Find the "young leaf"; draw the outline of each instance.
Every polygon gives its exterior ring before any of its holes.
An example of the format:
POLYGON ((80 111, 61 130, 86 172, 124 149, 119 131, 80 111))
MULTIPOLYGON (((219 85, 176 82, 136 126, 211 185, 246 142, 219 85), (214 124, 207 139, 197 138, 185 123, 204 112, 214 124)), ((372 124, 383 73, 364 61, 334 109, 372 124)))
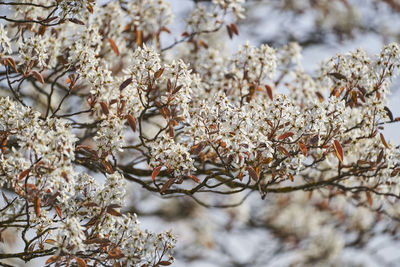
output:
POLYGON ((305 144, 300 141, 299 140, 298 145, 301 151, 304 156, 307 156, 307 146, 306 148, 305 144))
POLYGON ((143 43, 143 32, 140 30, 136 30, 136 42, 137 46, 142 47, 143 43))
POLYGON ((103 159, 101 162, 104 167, 108 173, 112 174, 113 173, 114 173, 113 167, 112 166, 107 160, 103 159))
POLYGON ((154 75, 154 79, 157 79, 163 74, 164 68, 160 68, 154 75))
POLYGON ((294 179, 294 178, 292 174, 290 173, 289 172, 289 177, 290 181, 292 181, 293 183, 294 179))
POLYGON ((35 197, 34 202, 34 210, 37 217, 39 217, 40 213, 40 204, 41 202, 39 197, 35 197))
POLYGON ((83 258, 76 257, 75 259, 77 263, 78 267, 87 267, 87 265, 85 261, 86 260, 81 259, 83 258))
POLYGON ((31 71, 36 80, 37 80, 42 84, 46 83, 44 81, 44 80, 43 76, 38 72, 34 70, 31 71))
POLYGON ((50 258, 46 260, 45 264, 48 265, 46 264, 50 264, 58 260, 59 256, 51 256, 50 258))
POLYGON ((13 58, 7 58, 5 59, 8 64, 9 65, 13 68, 15 72, 18 72, 16 63, 15 62, 13 58))
POLYGON ((197 177, 193 175, 192 175, 187 176, 195 182, 198 183, 200 183, 200 179, 197 177))
POLYGON ((109 115, 109 109, 107 104, 103 101, 101 101, 100 104, 101 108, 103 113, 107 116, 109 115))
POLYGON ((226 25, 227 31, 230 39, 232 39, 233 35, 233 33, 231 27, 228 25, 226 25))
POLYGON ((56 206, 54 206, 56 212, 58 216, 62 221, 62 218, 63 220, 61 211, 60 207, 56 206))
POLYGON ((291 156, 289 152, 282 146, 278 146, 278 150, 288 157, 290 157, 291 156))
POLYGON ((69 18, 68 20, 73 23, 76 24, 80 25, 84 25, 86 24, 82 21, 78 19, 74 18, 69 18))
POLYGON ((19 180, 21 180, 26 177, 29 173, 31 169, 30 168, 25 170, 19 175, 19 180))
POLYGON ((382 133, 380 133, 380 138, 382 143, 385 147, 389 149, 389 147, 382 133))
POLYGON ((119 50, 116 44, 113 39, 109 38, 108 40, 110 44, 111 47, 116 55, 119 56, 119 50))
POLYGON ((175 182, 176 178, 170 178, 162 187, 160 190, 160 193, 162 193, 170 187, 171 187, 174 182, 175 182))
POLYGON ((171 262, 167 261, 161 261, 160 260, 159 265, 163 266, 167 266, 173 264, 171 262))
POLYGON ((248 170, 249 175, 253 180, 257 181, 259 180, 259 176, 255 170, 251 167, 247 167, 247 172, 248 170))
POLYGON ((272 87, 268 85, 265 85, 266 90, 269 98, 271 99, 269 100, 273 100, 273 96, 272 87))
POLYGON ((292 132, 287 132, 283 134, 278 137, 278 140, 283 140, 289 137, 291 137, 295 134, 292 132))
POLYGON ((137 122, 136 120, 131 114, 127 114, 126 117, 127 120, 129 125, 133 132, 136 132, 137 128, 137 122))
POLYGON ((110 207, 107 208, 107 213, 114 216, 118 216, 121 217, 122 215, 121 213, 114 209, 110 207))
POLYGON ((370 192, 368 191, 366 191, 367 203, 368 201, 369 206, 372 206, 373 202, 372 196, 370 192))
POLYGON ((163 166, 159 166, 155 168, 152 173, 152 179, 154 182, 157 175, 158 175, 162 167, 163 166))
POLYGON ((383 158, 384 154, 384 151, 385 150, 381 149, 379 154, 378 154, 376 163, 379 164, 383 158))
POLYGON ((130 78, 129 78, 122 83, 119 88, 120 92, 121 91, 125 88, 131 83, 132 83, 133 79, 132 77, 130 78))
POLYGON ((335 72, 331 73, 328 73, 328 75, 330 75, 339 80, 345 80, 345 81, 347 80, 346 76, 343 75, 343 74, 335 72))
POLYGON ((343 164, 343 150, 341 145, 338 140, 334 140, 334 144, 333 144, 336 154, 337 157, 342 164, 343 164))
POLYGON ((237 35, 239 35, 239 33, 238 28, 236 24, 230 24, 230 27, 233 33, 237 35))

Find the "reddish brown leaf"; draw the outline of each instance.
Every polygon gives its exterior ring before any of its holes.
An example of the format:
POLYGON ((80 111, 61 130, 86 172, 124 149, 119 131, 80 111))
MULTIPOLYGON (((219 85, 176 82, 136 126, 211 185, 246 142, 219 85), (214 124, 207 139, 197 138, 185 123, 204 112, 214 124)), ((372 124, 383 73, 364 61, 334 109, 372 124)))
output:
POLYGON ((133 132, 136 132, 137 128, 137 122, 136 120, 131 114, 127 114, 126 117, 127 120, 129 125, 133 132))
POLYGON ((201 152, 205 145, 205 143, 203 142, 201 142, 197 144, 192 146, 191 151, 191 152, 193 155, 197 155, 201 152))
POLYGON ((91 4, 89 4, 87 5, 87 9, 92 15, 93 13, 93 8, 91 4))
POLYGON ((82 21, 78 19, 74 18, 69 18, 68 20, 73 23, 80 25, 84 25, 86 24, 82 21))
POLYGON ((239 35, 239 33, 238 28, 236 24, 230 24, 230 27, 233 33, 237 35, 239 35))
POLYGON ((282 146, 278 146, 278 150, 288 157, 290 157, 291 156, 289 152, 282 146))
POLYGON ((307 198, 309 199, 307 200, 311 200, 313 192, 314 191, 309 191, 308 194, 307 198))
POLYGON ((278 140, 283 140, 289 137, 291 137, 295 134, 292 132, 287 132, 283 134, 278 137, 278 140))
POLYGON ((21 180, 26 177, 29 173, 31 169, 29 169, 31 168, 27 169, 20 174, 19 176, 19 180, 21 180))
POLYGON ((61 211, 60 207, 56 206, 54 206, 56 212, 58 216, 62 221, 62 218, 63 220, 61 211))
POLYGON ((31 71, 36 80, 37 80, 42 84, 46 83, 44 81, 44 80, 43 76, 38 72, 34 70, 31 71))
POLYGON ((332 73, 328 73, 328 75, 332 76, 337 79, 340 80, 347 80, 346 76, 342 75, 344 74, 334 72, 332 73))
POLYGON ((109 257, 109 258, 114 259, 118 259, 122 257, 123 257, 123 255, 120 249, 119 248, 115 248, 111 250, 107 252, 107 253, 109 257))
POLYGON ((107 160, 103 159, 101 162, 104 167, 108 173, 112 174, 113 173, 114 173, 113 167, 112 166, 107 160))
POLYGON ((167 28, 164 26, 163 25, 160 29, 160 32, 164 32, 171 33, 171 31, 167 28))
POLYGON ((129 78, 122 83, 119 88, 120 92, 121 91, 125 88, 130 84, 131 84, 133 80, 132 76, 131 78, 129 78))
POLYGON ((121 215, 122 217, 122 214, 116 210, 110 207, 107 207, 107 213, 109 213, 111 215, 120 217, 121 215))
POLYGON ((184 85, 180 85, 178 86, 173 90, 172 94, 176 94, 183 86, 184 85))
POLYGON ((307 156, 307 146, 306 148, 305 144, 300 141, 299 140, 298 145, 301 151, 304 156, 307 156))
POLYGON ((77 263, 78 267, 87 267, 87 265, 85 261, 86 260, 81 259, 83 258, 76 257, 75 259, 77 263))
POLYGON ((380 133, 380 137, 381 141, 385 147, 389 149, 389 147, 382 133, 380 133))
POLYGON ((244 176, 243 172, 240 172, 238 175, 239 180, 242 181, 243 180, 243 176, 244 176))
POLYGON ((200 179, 197 177, 193 175, 192 175, 187 176, 195 182, 198 183, 200 183, 200 179))
POLYGON ((109 115, 109 109, 107 104, 103 101, 101 101, 100 104, 102 111, 106 116, 109 115))
POLYGON ((336 154, 337 157, 342 164, 343 164, 343 150, 341 145, 338 140, 334 140, 334 144, 333 144, 336 154))
POLYGON ((13 68, 15 72, 18 72, 16 64, 13 58, 7 58, 5 59, 8 64, 9 65, 13 68))
POLYGON ((157 175, 158 175, 162 167, 163 166, 159 166, 155 168, 152 173, 152 179, 154 182, 157 175))
POLYGON ((384 109, 386 112, 391 122, 392 120, 393 122, 394 118, 393 115, 390 109, 386 106, 385 105, 384 109))
POLYGON ((105 238, 91 238, 93 239, 89 239, 83 242, 86 244, 104 244, 102 245, 109 244, 111 241, 109 239, 105 238))
POLYGON ((289 178, 293 183, 294 179, 294 178, 292 174, 290 172, 289 174, 289 178))
POLYGON ((200 46, 205 48, 208 49, 208 46, 204 41, 200 40, 198 41, 200 46))
POLYGON ((376 163, 379 164, 383 158, 384 154, 384 150, 382 149, 381 149, 379 154, 378 155, 376 163))
POLYGON ((372 206, 373 202, 372 196, 370 192, 368 191, 366 191, 367 203, 368 201, 369 206, 372 206))
POLYGON ((171 187, 174 182, 175 182, 176 178, 170 178, 162 187, 160 190, 160 193, 162 193, 170 187, 171 187))
POLYGON ((247 167, 247 172, 248 170, 249 175, 253 180, 257 181, 259 180, 259 176, 255 170, 251 167, 247 167))
POLYGON ((2 194, 2 196, 6 203, 9 204, 9 203, 8 199, 4 193, 5 192, 1 192, 2 194))
POLYGON ((154 75, 154 79, 158 79, 163 73, 164 72, 164 68, 160 68, 154 75))
POLYGON ((56 243, 56 240, 52 239, 46 239, 45 242, 46 243, 51 245, 56 243))
POLYGON ((3 137, 1 141, 1 152, 3 153, 5 152, 8 140, 8 134, 7 134, 4 136, 3 137))
POLYGON ((231 27, 228 25, 226 25, 227 31, 230 39, 232 39, 233 35, 233 33, 231 27))
POLYGON ((140 30, 136 30, 136 42, 137 46, 142 47, 143 43, 143 32, 140 30))
POLYGON ((166 266, 173 264, 172 263, 168 261, 161 261, 160 260, 159 265, 166 266))
POLYGON ((47 259, 45 263, 46 265, 54 262, 58 260, 59 256, 52 256, 48 259, 47 259))
POLYGON ((174 136, 174 129, 172 125, 170 123, 168 131, 169 133, 169 135, 172 139, 174 136))
POLYGON ((268 85, 265 85, 266 90, 269 98, 271 99, 269 100, 273 100, 273 96, 272 87, 268 85))
POLYGON ((400 173, 400 168, 396 168, 398 169, 394 169, 390 175, 392 177, 393 177, 400 173))
POLYGON ((37 217, 39 217, 40 213, 40 204, 41 202, 39 197, 35 197, 34 200, 34 210, 37 217))
POLYGON ((108 40, 110 44, 111 47, 116 55, 119 56, 119 50, 116 44, 113 39, 109 38, 108 40))
POLYGON ((324 97, 323 96, 320 92, 316 92, 316 94, 318 98, 321 103, 324 101, 324 97))

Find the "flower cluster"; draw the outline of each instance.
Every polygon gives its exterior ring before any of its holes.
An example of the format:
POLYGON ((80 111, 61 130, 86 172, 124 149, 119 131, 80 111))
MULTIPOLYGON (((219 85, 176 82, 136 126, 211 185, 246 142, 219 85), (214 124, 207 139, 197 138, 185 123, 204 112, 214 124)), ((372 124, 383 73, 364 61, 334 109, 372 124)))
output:
POLYGON ((12 52, 11 44, 10 43, 10 39, 8 38, 6 29, 5 29, 3 24, 0 24, 0 46, 2 49, 2 53, 5 54, 11 54, 12 52))
MULTIPOLYGON (((130 266, 161 260, 173 247, 174 239, 170 234, 166 235, 162 234, 156 239, 151 238, 153 234, 141 232, 137 225, 137 219, 132 215, 123 215, 118 211, 124 203, 125 191, 125 180, 121 174, 117 172, 107 175, 104 186, 100 184, 85 173, 77 174, 72 165, 75 158, 75 137, 71 132, 71 128, 65 121, 53 118, 44 120, 40 118, 38 113, 7 98, 1 98, 0 126, 2 137, 18 143, 18 147, 12 144, 10 149, 6 148, 1 155, 0 166, 1 177, 0 186, 6 186, 17 193, 19 197, 34 204, 25 208, 35 210, 26 221, 40 233, 46 230, 48 239, 47 246, 58 249, 58 256, 52 260, 59 262, 63 260, 63 256, 79 254, 82 258, 85 253, 102 247, 107 249, 107 253, 98 255, 95 260, 103 262, 110 261, 110 254, 117 254, 111 261, 130 266), (54 209, 60 220, 53 220, 53 216, 48 209, 54 209)), ((10 218, 15 215, 16 209, 20 209, 27 205, 25 201, 16 201, 11 210, 2 210, 2 214, 10 218)))
POLYGON ((226 19, 226 14, 232 13, 236 18, 238 20, 245 18, 244 11, 244 6, 245 0, 213 0, 213 5, 197 4, 190 15, 186 20, 188 28, 189 26, 193 32, 214 31, 218 30, 222 26, 226 19))

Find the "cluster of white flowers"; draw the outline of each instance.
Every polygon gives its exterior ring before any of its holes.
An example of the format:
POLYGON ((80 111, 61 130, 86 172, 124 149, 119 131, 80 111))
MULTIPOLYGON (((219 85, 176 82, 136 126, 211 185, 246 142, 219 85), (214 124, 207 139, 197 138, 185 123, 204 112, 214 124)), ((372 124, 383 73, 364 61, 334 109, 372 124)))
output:
POLYGON ((247 80, 249 83, 264 84, 268 81, 271 81, 275 74, 277 62, 277 58, 274 49, 264 44, 259 47, 255 47, 246 42, 239 50, 234 59, 234 65, 232 71, 234 73, 241 73, 241 77, 237 77, 242 80, 247 80))
POLYGON ((74 194, 73 188, 74 184, 70 181, 74 173, 71 163, 74 159, 74 144, 77 139, 70 133, 71 127, 64 122, 55 119, 51 119, 44 121, 39 118, 39 113, 33 111, 7 98, 1 98, 1 105, 0 128, 6 133, 16 139, 19 145, 18 149, 12 147, 11 154, 1 154, 1 169, 3 173, 1 184, 7 184, 20 190, 24 188, 25 179, 29 175, 34 176, 28 180, 35 188, 50 192, 60 194, 60 201, 74 194))
POLYGON ((2 49, 1 53, 0 51, 0 56, 3 54, 11 54, 12 52, 12 50, 10 40, 7 34, 7 30, 5 28, 3 24, 0 24, 0 46, 2 49))
MULTIPOLYGON (((105 184, 101 185, 85 173, 77 174, 71 165, 75 157, 75 137, 71 132, 71 128, 64 121, 57 119, 40 119, 38 113, 7 98, 0 98, 0 131, 10 139, 18 141, 18 148, 14 145, 2 153, 0 159, 0 186, 7 186, 29 201, 35 201, 34 208, 36 216, 32 216, 29 221, 39 232, 47 228, 55 228, 49 233, 56 238, 46 245, 51 247, 57 247, 60 256, 91 251, 101 246, 110 245, 110 249, 115 249, 120 245, 122 253, 113 261, 122 263, 127 262, 127 267, 139 263, 152 262, 161 250, 162 254, 171 250, 175 242, 173 237, 169 234, 162 234, 154 240, 152 233, 142 233, 138 227, 136 218, 132 215, 123 215, 118 211, 124 203, 126 185, 124 177, 118 172, 107 175, 105 184), (58 216, 65 219, 58 222, 53 219, 53 215, 47 210, 40 207, 55 208, 58 216), (86 230, 90 227, 94 236, 90 236, 86 230), (36 199, 43 199, 37 203, 36 199)), ((27 203, 23 201, 16 201, 15 205, 11 205, 9 210, 4 210, 0 213, 8 217, 12 216, 27 203)), ((104 261, 109 260, 108 255, 100 255, 98 259, 104 261)))
POLYGON ((134 26, 142 30, 146 33, 154 33, 161 29, 161 27, 165 27, 172 22, 174 16, 171 10, 170 2, 163 0, 144 0, 140 1, 129 1, 127 5, 127 14, 132 18, 132 22, 134 26))
POLYGON ((245 10, 243 6, 246 0, 213 0, 213 5, 197 4, 190 15, 186 20, 188 28, 189 26, 193 32, 210 31, 214 31, 223 25, 226 19, 225 17, 227 13, 228 14, 232 13, 236 18, 238 20, 245 18, 244 13, 245 10))
POLYGON ((155 142, 151 144, 151 155, 150 166, 154 168, 160 166, 165 166, 169 171, 173 172, 175 177, 188 176, 191 172, 195 170, 194 161, 191 157, 189 152, 189 148, 184 144, 177 143, 173 139, 166 135, 161 135, 159 139, 155 142))
POLYGON ((244 12, 245 10, 243 6, 245 2, 245 0, 213 0, 213 3, 221 8, 227 12, 233 12, 237 19, 241 19, 245 18, 244 12))
POLYGON ((18 45, 19 47, 19 55, 21 62, 27 65, 33 65, 36 60, 38 68, 43 68, 47 66, 47 61, 49 56, 48 49, 50 45, 49 39, 45 38, 39 35, 35 35, 24 40, 20 40, 18 45))
POLYGON ((127 109, 132 113, 136 115, 143 109, 143 105, 138 106, 140 100, 144 105, 148 105, 148 100, 143 96, 145 91, 157 89, 159 95, 156 100, 162 104, 169 106, 174 106, 177 110, 177 116, 181 116, 187 121, 189 117, 189 102, 191 101, 192 89, 191 90, 192 79, 191 72, 186 64, 181 60, 173 61, 169 64, 161 64, 160 57, 153 48, 144 45, 143 48, 138 48, 132 56, 132 60, 129 66, 124 72, 132 78, 132 82, 127 88, 127 92, 122 92, 125 98, 130 105, 127 105, 127 109))
POLYGON ((96 4, 96 0, 72 0, 74 1, 68 0, 63 0, 59 1, 58 5, 60 10, 61 8, 61 16, 64 17, 68 16, 71 17, 79 16, 83 13, 88 10, 93 10, 93 6, 96 4))

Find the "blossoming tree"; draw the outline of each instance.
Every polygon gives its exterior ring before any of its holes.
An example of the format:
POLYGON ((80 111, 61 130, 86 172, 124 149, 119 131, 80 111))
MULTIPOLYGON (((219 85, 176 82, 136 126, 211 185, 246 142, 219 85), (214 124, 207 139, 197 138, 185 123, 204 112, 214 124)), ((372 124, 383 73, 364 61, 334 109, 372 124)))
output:
POLYGON ((379 54, 372 58, 361 50, 336 56, 323 64, 315 78, 306 72, 301 64, 301 47, 294 42, 276 50, 266 45, 256 47, 246 43, 233 55, 225 55, 221 50, 220 36, 234 37, 240 33, 235 21, 244 18, 243 0, 215 0, 208 4, 198 4, 186 21, 186 31, 175 37, 168 27, 173 18, 168 2, 163 0, 113 1, 99 6, 93 0, 49 1, 38 0, 0 3, 10 10, 0 17, 0 93, 0 184, 3 198, 0 208, 0 232, 15 230, 23 243, 19 252, 0 251, 0 265, 9 266, 7 261, 17 258, 26 262, 42 256, 48 266, 162 266, 171 264, 175 239, 170 232, 155 234, 140 229, 135 215, 123 210, 127 181, 139 184, 144 190, 170 196, 185 195, 207 206, 198 196, 204 193, 223 195, 258 192, 263 199, 272 194, 279 194, 269 200, 268 211, 262 224, 282 240, 310 238, 310 244, 303 254, 307 262, 330 259, 345 245, 358 244, 374 224, 358 222, 354 215, 377 214, 399 219, 399 199, 400 149, 386 140, 382 132, 384 125, 400 121, 386 106, 390 84, 400 65, 400 46, 395 43, 384 46, 379 54), (357 237, 347 243, 334 234, 336 230, 357 232, 357 237), (290 227, 287 216, 299 221, 297 227, 290 227), (336 218, 329 226, 314 228, 315 225, 324 225, 328 218, 336 218), (322 245, 327 237, 333 242, 322 245), (313 219, 316 212, 325 214, 313 219))

